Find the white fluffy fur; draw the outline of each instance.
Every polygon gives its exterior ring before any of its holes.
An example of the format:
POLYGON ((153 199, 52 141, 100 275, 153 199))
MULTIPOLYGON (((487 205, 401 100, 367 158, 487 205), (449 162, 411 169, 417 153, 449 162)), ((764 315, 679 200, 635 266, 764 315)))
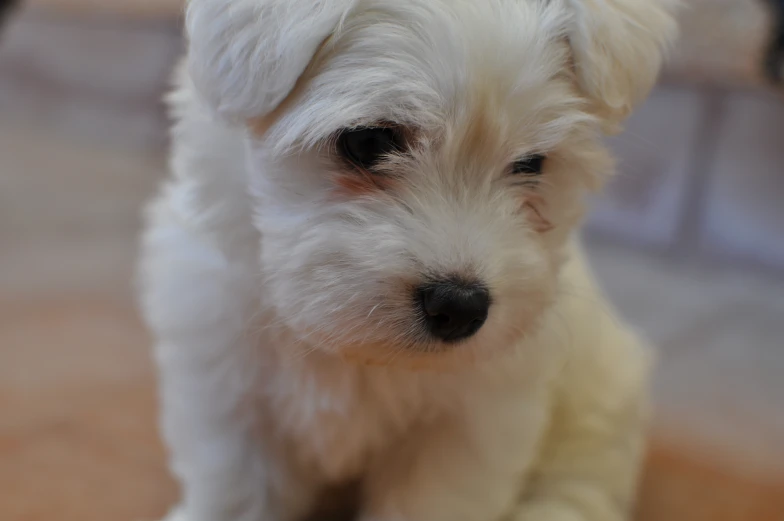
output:
POLYGON ((347 480, 362 479, 359 521, 608 521, 625 519, 630 508, 643 442, 648 355, 636 337, 619 324, 592 281, 570 236, 581 215, 581 197, 609 173, 612 165, 601 143, 602 130, 613 129, 652 85, 674 23, 660 0, 190 0, 187 19, 191 50, 171 101, 176 118, 171 179, 151 208, 141 270, 144 314, 157 339, 156 354, 161 375, 162 425, 184 496, 171 521, 296 521, 309 512, 323 489, 347 480), (412 307, 411 288, 428 276, 451 273, 478 278, 490 288, 494 301, 486 324, 473 338, 451 347, 421 337, 412 307), (334 135, 343 128, 390 121, 411 131, 412 150, 387 165, 397 182, 383 189, 349 194, 339 184, 357 174, 335 159, 334 135), (507 171, 511 162, 533 152, 549 156, 539 186, 520 186, 507 171))

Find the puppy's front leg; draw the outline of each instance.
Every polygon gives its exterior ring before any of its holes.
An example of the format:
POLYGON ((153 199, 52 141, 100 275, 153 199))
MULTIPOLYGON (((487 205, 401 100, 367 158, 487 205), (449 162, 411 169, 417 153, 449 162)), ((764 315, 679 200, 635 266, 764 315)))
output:
POLYGON ((641 460, 645 446, 645 428, 647 424, 647 379, 648 357, 632 338, 626 345, 610 342, 591 357, 576 361, 563 377, 563 386, 538 464, 525 491, 524 499, 508 521, 625 521, 631 516, 641 460))
MULTIPOLYGON (((569 440, 562 440, 560 447, 553 447, 532 483, 525 500, 509 521, 626 521, 631 514, 643 438, 641 430, 623 429, 613 433, 585 432, 571 431, 569 440)), ((581 429, 589 428, 585 423, 581 429)), ((586 422, 596 421, 586 418, 586 422)))
POLYGON ((364 510, 361 521, 496 521, 509 512, 519 497, 522 476, 533 460, 538 435, 547 417, 543 402, 535 399, 531 403, 502 395, 486 407, 475 407, 460 418, 442 419, 412 432, 403 446, 391 451, 375 463, 367 477, 364 510))

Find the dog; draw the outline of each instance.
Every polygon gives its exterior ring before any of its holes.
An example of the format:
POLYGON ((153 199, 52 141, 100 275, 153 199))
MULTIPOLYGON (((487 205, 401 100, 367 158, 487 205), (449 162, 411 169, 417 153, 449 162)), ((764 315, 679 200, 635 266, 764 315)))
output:
POLYGON ((167 518, 171 521, 297 521, 315 513, 332 490, 354 482, 351 510, 358 521, 609 521, 626 519, 632 507, 645 437, 650 351, 632 330, 621 324, 593 281, 573 234, 583 214, 583 199, 611 174, 613 162, 602 141, 650 91, 676 29, 671 2, 657 0, 190 0, 186 14, 188 51, 169 101, 174 119, 170 177, 149 207, 140 271, 142 312, 155 338, 155 357, 160 374, 161 425, 183 497, 167 518))

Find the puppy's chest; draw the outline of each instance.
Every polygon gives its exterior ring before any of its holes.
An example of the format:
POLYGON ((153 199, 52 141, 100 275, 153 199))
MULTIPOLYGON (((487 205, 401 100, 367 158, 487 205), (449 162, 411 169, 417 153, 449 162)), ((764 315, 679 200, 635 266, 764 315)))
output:
POLYGON ((308 468, 318 469, 328 480, 342 480, 360 474, 370 458, 402 437, 416 423, 443 412, 444 406, 428 398, 427 384, 418 377, 337 364, 325 363, 293 366, 277 372, 271 382, 272 388, 265 402, 275 430, 284 438, 298 460, 308 468))

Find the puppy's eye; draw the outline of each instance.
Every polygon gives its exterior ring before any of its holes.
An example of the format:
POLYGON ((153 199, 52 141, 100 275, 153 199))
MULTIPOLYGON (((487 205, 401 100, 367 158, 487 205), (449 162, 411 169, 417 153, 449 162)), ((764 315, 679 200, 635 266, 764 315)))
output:
POLYGON ((537 154, 523 158, 512 164, 512 173, 516 175, 533 176, 537 176, 541 174, 546 158, 544 155, 537 154))
POLYGON ((338 151, 353 164, 362 168, 369 169, 376 165, 383 157, 401 149, 403 144, 397 129, 390 127, 361 127, 343 131, 338 138, 338 151))

